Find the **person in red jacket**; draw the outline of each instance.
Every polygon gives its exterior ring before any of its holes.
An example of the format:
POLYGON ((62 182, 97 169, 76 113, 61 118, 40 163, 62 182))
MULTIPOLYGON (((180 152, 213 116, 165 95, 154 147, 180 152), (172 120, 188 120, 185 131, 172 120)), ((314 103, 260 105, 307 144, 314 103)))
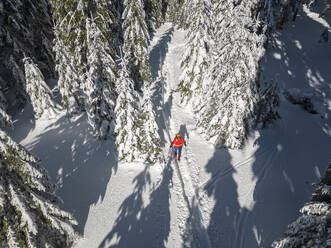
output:
POLYGON ((182 147, 184 143, 185 147, 186 146, 186 142, 182 136, 178 133, 175 133, 175 137, 171 144, 170 143, 170 147, 174 146, 174 153, 175 157, 176 157, 178 153, 178 161, 180 161, 182 147))

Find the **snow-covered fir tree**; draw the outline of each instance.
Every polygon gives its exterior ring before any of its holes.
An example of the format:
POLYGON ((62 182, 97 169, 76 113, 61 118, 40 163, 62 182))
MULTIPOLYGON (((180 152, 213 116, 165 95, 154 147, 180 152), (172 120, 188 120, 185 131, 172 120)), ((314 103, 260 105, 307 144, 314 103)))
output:
POLYGON ((160 141, 151 99, 153 84, 144 85, 143 91, 144 91, 143 103, 140 108, 139 97, 134 88, 134 83, 129 74, 127 67, 129 63, 127 57, 121 58, 120 68, 121 67, 119 78, 116 85, 117 93, 118 95, 115 108, 116 120, 115 135, 116 133, 116 143, 119 159, 125 161, 145 161, 151 163, 157 162, 161 157, 160 141))
POLYGON ((67 112, 72 114, 80 111, 84 109, 83 106, 83 93, 80 88, 80 77, 76 69, 70 64, 72 60, 69 56, 68 48, 65 46, 61 40, 56 40, 56 43, 54 47, 56 51, 56 56, 57 60, 56 69, 59 75, 58 82, 58 87, 60 91, 62 98, 62 105, 66 108, 67 112))
POLYGON ((225 0, 220 3, 205 0, 195 2, 196 6, 202 6, 199 11, 193 11, 190 18, 196 21, 191 23, 188 30, 196 30, 197 35, 190 35, 189 51, 182 61, 185 73, 179 88, 184 97, 192 98, 193 108, 197 117, 197 124, 201 132, 205 134, 206 139, 210 140, 216 145, 224 145, 230 148, 237 148, 241 147, 250 128, 257 125, 257 119, 265 124, 269 120, 277 118, 277 113, 276 109, 278 105, 276 87, 260 82, 262 68, 259 64, 265 53, 263 45, 266 40, 265 33, 256 31, 261 26, 257 19, 252 18, 251 12, 259 1, 240 1, 236 2, 225 0), (267 106, 261 110, 261 103, 267 106), (201 23, 207 25, 200 29, 201 23), (206 39, 200 38, 203 34, 206 39))
POLYGON ((166 1, 158 0, 144 0, 144 9, 146 14, 145 17, 146 23, 150 32, 154 31, 157 28, 164 22, 164 2, 166 1))
MULTIPOLYGON (((198 0, 183 0, 182 3, 181 8, 178 9, 176 15, 178 20, 179 18, 180 22, 179 25, 181 28, 188 29, 194 27, 197 20, 206 10, 201 9, 197 9, 197 5, 198 7, 199 5, 203 8, 205 7, 201 4, 207 3, 205 4, 210 5, 211 1, 211 0, 204 1, 198 0), (199 14, 194 12, 199 10, 199 14)), ((170 2, 170 4, 169 9, 174 8, 170 5, 178 4, 180 2, 170 2)), ((169 12, 168 16, 172 14, 170 13, 169 12)), ((207 17, 211 19, 211 16, 207 17)), ((205 26, 208 23, 204 23, 205 26)))
POLYGON ((53 33, 48 1, 43 0, 39 1, 25 0, 2 0, 0 3, 0 68, 0 84, 4 98, 9 109, 14 110, 23 105, 27 100, 27 95, 24 89, 25 80, 24 73, 24 64, 22 60, 24 54, 32 58, 38 66, 45 78, 49 78, 54 77, 54 68, 55 66, 52 48, 53 33))
POLYGON ((153 93, 153 88, 155 87, 154 82, 153 84, 145 85, 143 89, 144 94, 142 108, 142 114, 140 115, 138 120, 140 129, 139 136, 139 143, 138 141, 139 146, 138 148, 144 156, 144 160, 150 162, 155 162, 161 158, 161 140, 158 133, 158 129, 157 124, 155 118, 155 113, 153 109, 152 97, 153 93))
POLYGON ((116 84, 118 96, 116 106, 116 127, 115 132, 117 136, 116 143, 120 159, 128 161, 139 160, 151 162, 155 162, 161 157, 160 140, 157 129, 151 98, 152 81, 147 48, 149 36, 144 17, 144 12, 138 12, 144 8, 143 2, 139 1, 124 1, 125 8, 123 13, 124 19, 123 25, 124 39, 123 50, 124 56, 121 60, 121 66, 120 76, 116 84), (139 104, 139 96, 137 92, 142 91, 144 96, 142 100, 143 104, 139 104))
POLYGON ((187 34, 187 48, 183 57, 181 66, 183 70, 182 76, 178 88, 181 92, 182 96, 188 100, 190 100, 193 94, 197 97, 201 96, 201 92, 204 78, 210 64, 209 57, 210 59, 209 49, 211 46, 212 39, 211 35, 212 35, 213 20, 211 19, 212 9, 212 3, 208 0, 197 0, 195 1, 190 1, 183 7, 186 17, 185 23, 190 23, 187 34))
POLYGON ((2 131, 0 131, 0 232, 0 247, 16 248, 31 247, 37 248, 42 247, 50 247, 59 248, 68 247, 74 240, 76 235, 72 227, 76 222, 70 214, 61 210, 57 205, 59 199, 52 193, 54 186, 51 184, 46 172, 40 165, 39 160, 13 141, 2 131))
POLYGON ((116 144, 119 160, 130 161, 140 159, 141 153, 138 149, 139 134, 139 130, 137 125, 137 121, 139 118, 139 101, 138 96, 134 88, 134 83, 130 76, 129 72, 127 68, 129 63, 128 59, 124 56, 121 60, 120 66, 121 68, 120 72, 119 77, 116 84, 116 88, 118 96, 117 98, 115 110, 116 120, 115 135, 116 133, 116 144))
MULTIPOLYGON (((171 22, 176 25, 182 26, 184 18, 186 17, 185 12, 182 11, 182 7, 186 5, 190 5, 190 0, 185 0, 187 1, 181 0, 168 0, 167 3, 167 8, 166 17, 167 21, 171 22)), ((190 8, 186 8, 187 10, 190 8)))
POLYGON ((151 83, 151 75, 148 52, 149 33, 148 30, 145 17, 144 4, 142 0, 125 0, 123 4, 124 4, 124 10, 122 15, 123 23, 122 25, 124 41, 123 48, 123 53, 127 56, 129 63, 129 67, 130 77, 134 80, 135 84, 135 89, 141 90, 143 83, 151 83))
POLYGON ((212 51, 213 57, 212 67, 210 71, 210 84, 206 93, 204 101, 200 101, 199 117, 198 124, 204 132, 207 139, 211 139, 216 144, 223 144, 231 148, 238 148, 242 145, 246 134, 247 120, 250 116, 257 101, 256 75, 259 69, 259 60, 263 54, 263 49, 260 48, 263 42, 262 37, 250 32, 245 26, 252 26, 252 21, 249 15, 250 6, 250 2, 243 2, 235 7, 232 1, 225 1, 219 7, 214 14, 217 15, 218 21, 215 33, 215 46, 212 51))
POLYGON ((329 166, 325 174, 320 183, 316 185, 317 189, 312 198, 312 201, 306 204, 300 211, 302 215, 295 221, 289 225, 283 237, 272 244, 272 248, 304 247, 310 248, 317 247, 331 247, 331 241, 330 229, 331 223, 331 163, 329 166))
POLYGON ((279 90, 277 82, 273 80, 265 80, 262 76, 262 72, 260 72, 260 75, 257 80, 258 99, 254 106, 252 114, 252 118, 249 124, 251 128, 263 128, 267 126, 271 122, 276 120, 281 117, 278 112, 278 108, 280 104, 279 90))
POLYGON ((75 113, 84 110, 84 93, 82 89, 86 74, 84 73, 86 68, 87 45, 86 38, 86 26, 88 1, 82 0, 77 1, 65 0, 64 1, 50 0, 52 7, 53 19, 55 23, 55 41, 54 50, 56 54, 56 68, 58 75, 58 87, 62 96, 62 100, 63 104, 69 113, 75 113))
POLYGON ((44 78, 41 72, 37 66, 32 60, 31 58, 27 57, 25 59, 24 57, 25 73, 26 80, 25 84, 26 92, 28 93, 34 112, 36 118, 40 118, 43 114, 46 111, 54 115, 59 108, 55 102, 53 101, 53 97, 52 93, 50 89, 44 80, 44 78))
POLYGON ((8 126, 12 127, 12 123, 11 118, 7 113, 8 104, 6 99, 1 89, 0 91, 0 127, 3 127, 8 126))
MULTIPOLYGON (((101 17, 97 13, 94 19, 88 19, 86 25, 87 25, 88 67, 87 78, 85 83, 86 103, 86 109, 89 123, 93 129, 95 135, 102 139, 105 139, 109 137, 113 134, 115 124, 114 123, 115 116, 114 115, 115 99, 114 84, 116 76, 116 65, 112 58, 113 51, 109 47, 106 35, 108 30, 106 21, 101 17)), ((106 11, 109 9, 105 8, 102 10, 106 11)))
POLYGON ((93 19, 102 34, 99 39, 99 43, 103 43, 105 47, 104 50, 113 57, 117 53, 119 52, 119 48, 122 44, 121 29, 121 15, 122 5, 121 1, 96 0, 88 1, 88 16, 93 19))

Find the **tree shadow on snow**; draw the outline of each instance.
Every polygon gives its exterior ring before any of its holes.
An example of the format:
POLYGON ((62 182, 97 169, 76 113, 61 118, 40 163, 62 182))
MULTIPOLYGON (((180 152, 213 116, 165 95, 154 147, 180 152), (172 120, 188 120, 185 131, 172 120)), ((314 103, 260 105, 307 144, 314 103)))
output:
POLYGON ((161 176, 161 180, 156 185, 152 185, 152 191, 149 196, 149 203, 144 203, 143 195, 148 185, 151 186, 151 179, 148 166, 136 177, 133 179, 134 189, 133 193, 124 200, 119 210, 118 216, 112 229, 98 247, 100 248, 121 247, 156 247, 160 248, 165 247, 165 244, 168 239, 170 231, 170 212, 169 208, 170 194, 170 188, 172 185, 173 170, 169 160, 168 164, 163 169, 161 176))
POLYGON ((57 186, 56 194, 63 199, 64 203, 63 209, 72 213, 78 221, 78 225, 76 229, 79 233, 83 234, 89 211, 91 205, 95 204, 103 200, 107 189, 107 185, 113 173, 117 171, 117 156, 114 151, 114 142, 110 140, 104 141, 99 141, 90 134, 88 123, 86 119, 86 115, 82 115, 73 121, 64 116, 55 123, 47 127, 46 132, 27 145, 27 148, 41 158, 43 164, 47 169, 52 180, 57 186), (48 149, 53 146, 53 150, 48 149))
POLYGON ((160 39, 157 44, 153 47, 149 54, 149 61, 151 68, 152 76, 154 80, 159 76, 160 72, 162 69, 166 56, 168 52, 168 48, 172 38, 172 36, 174 32, 174 28, 172 26, 160 39))
POLYGON ((312 183, 319 182, 321 176, 326 168, 331 156, 329 147, 331 147, 331 140, 316 123, 317 116, 313 116, 297 107, 288 103, 288 108, 280 110, 282 121, 278 122, 273 128, 261 131, 261 136, 255 141, 259 148, 255 153, 255 160, 252 166, 256 182, 253 198, 255 203, 247 219, 248 227, 244 237, 244 243, 252 245, 257 243, 258 247, 266 247, 271 245, 272 241, 280 237, 285 230, 287 226, 299 216, 299 210, 305 203, 311 199, 313 190, 312 183), (294 110, 298 113, 293 115, 294 110))
MULTIPOLYGON (((312 183, 319 181, 330 159, 330 151, 331 141, 312 120, 303 121, 299 126, 297 121, 298 115, 294 116, 292 112, 281 112, 283 117, 286 122, 269 129, 261 131, 261 135, 254 144, 259 147, 250 157, 235 164, 231 161, 231 156, 226 149, 217 150, 206 166, 206 171, 211 174, 211 179, 206 182, 201 189, 211 198, 214 199, 214 206, 210 216, 210 222, 207 229, 211 247, 253 248, 258 247, 270 247, 271 243, 282 235, 288 225, 299 216, 299 210, 311 197, 313 190, 312 183), (247 169, 253 173, 243 174, 247 169), (306 130, 312 130, 311 134, 306 134, 306 130), (238 174, 239 169, 243 171, 238 174)), ((308 113, 301 110, 301 117, 307 117, 308 113)), ((194 247, 194 243, 184 247, 194 247)))
POLYGON ((165 144, 170 141, 166 141, 166 139, 164 133, 168 133, 168 128, 170 127, 171 111, 171 107, 173 103, 173 92, 170 92, 170 94, 166 102, 163 102, 163 94, 165 81, 162 79, 157 82, 157 84, 156 88, 152 97, 153 101, 153 110, 155 114, 155 119, 158 127, 158 131, 161 141, 165 144))
POLYGON ((225 148, 221 150, 216 150, 213 156, 205 167, 207 172, 211 174, 211 178, 205 183, 201 189, 210 198, 214 198, 214 205, 213 210, 210 215, 210 221, 206 230, 209 238, 210 247, 236 247, 238 236, 241 229, 238 222, 242 215, 244 209, 241 208, 238 201, 237 185, 233 178, 233 174, 235 174, 236 170, 231 163, 231 157, 225 148))
POLYGON ((170 119, 172 100, 172 92, 167 100, 167 102, 164 102, 164 97, 166 89, 165 87, 166 81, 163 74, 163 67, 167 53, 168 53, 168 47, 171 41, 174 30, 172 26, 161 38, 160 40, 153 48, 150 52, 150 62, 153 79, 155 82, 155 87, 153 90, 152 100, 153 104, 153 110, 155 114, 157 124, 159 128, 159 134, 162 141, 165 142, 164 130, 166 130, 169 125, 170 119))

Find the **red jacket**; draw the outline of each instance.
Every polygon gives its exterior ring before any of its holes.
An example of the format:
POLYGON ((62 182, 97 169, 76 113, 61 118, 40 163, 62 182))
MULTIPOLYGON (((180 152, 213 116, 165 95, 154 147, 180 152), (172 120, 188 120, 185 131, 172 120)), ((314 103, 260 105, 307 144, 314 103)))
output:
POLYGON ((186 142, 182 136, 179 140, 177 137, 175 137, 171 144, 171 146, 174 145, 174 147, 182 147, 183 143, 186 147, 186 142))

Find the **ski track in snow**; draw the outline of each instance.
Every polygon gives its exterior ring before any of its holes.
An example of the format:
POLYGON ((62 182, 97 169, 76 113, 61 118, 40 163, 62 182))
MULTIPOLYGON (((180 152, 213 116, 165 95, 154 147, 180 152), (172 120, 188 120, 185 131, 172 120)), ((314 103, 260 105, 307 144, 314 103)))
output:
MULTIPOLYGON (((166 163, 171 160, 170 166, 172 166, 174 171, 173 186, 171 191, 175 198, 172 202, 176 211, 175 222, 179 230, 180 237, 176 237, 182 239, 180 242, 185 247, 210 247, 209 238, 204 226, 201 223, 201 214, 199 208, 198 200, 199 168, 195 163, 195 160, 187 139, 184 133, 188 146, 183 148, 181 160, 179 163, 173 156, 172 151, 166 148, 165 151, 166 163)), ((162 86, 168 88, 163 88, 163 104, 170 98, 174 98, 171 106, 170 113, 162 113, 165 121, 167 116, 171 116, 170 121, 170 128, 166 126, 166 134, 169 140, 171 140, 175 132, 180 131, 179 127, 184 125, 189 131, 193 128, 194 122, 191 116, 187 114, 187 109, 182 107, 180 103, 179 93, 175 93, 181 71, 180 66, 181 57, 185 46, 185 32, 176 31, 172 38, 174 42, 170 44, 168 53, 165 59, 165 64, 162 68, 161 75, 163 81, 168 80, 167 84, 162 86), (168 93, 166 99, 164 92, 168 93)), ((169 32, 174 27, 170 26, 163 33, 169 32)))
POLYGON ((267 150, 260 151, 255 154, 250 155, 249 157, 235 164, 234 166, 224 170, 220 170, 210 179, 206 182, 200 185, 200 188, 203 189, 207 190, 215 184, 220 180, 225 177, 229 175, 229 174, 242 166, 246 165, 252 162, 256 157, 256 156, 263 155, 271 151, 271 149, 265 149, 267 150))

